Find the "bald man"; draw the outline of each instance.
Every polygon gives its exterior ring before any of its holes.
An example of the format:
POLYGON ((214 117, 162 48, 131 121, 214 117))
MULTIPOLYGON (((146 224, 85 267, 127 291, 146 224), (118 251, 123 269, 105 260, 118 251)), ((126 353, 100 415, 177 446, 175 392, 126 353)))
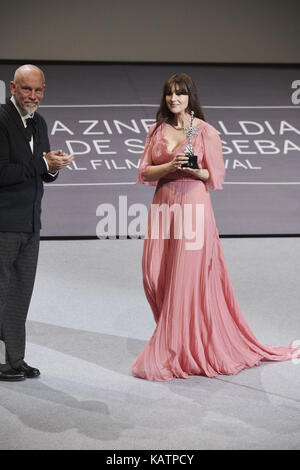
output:
POLYGON ((0 365, 0 381, 21 381, 27 378, 37 378, 41 372, 36 368, 28 365, 25 361, 25 324, 34 284, 39 249, 41 202, 43 194, 43 182, 50 183, 56 179, 59 171, 71 163, 73 156, 66 154, 60 150, 50 151, 50 147, 45 120, 36 112, 44 95, 45 87, 44 73, 36 66, 27 64, 17 69, 10 87, 12 96, 8 103, 0 107, 0 340, 4 341, 6 357, 0 365))

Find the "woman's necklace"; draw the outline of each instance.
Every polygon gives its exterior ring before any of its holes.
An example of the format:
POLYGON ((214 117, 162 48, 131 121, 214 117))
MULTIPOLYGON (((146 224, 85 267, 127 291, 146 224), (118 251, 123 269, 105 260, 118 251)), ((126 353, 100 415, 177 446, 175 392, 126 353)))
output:
POLYGON ((175 125, 173 124, 169 124, 177 131, 181 131, 185 128, 183 127, 175 127, 175 125))

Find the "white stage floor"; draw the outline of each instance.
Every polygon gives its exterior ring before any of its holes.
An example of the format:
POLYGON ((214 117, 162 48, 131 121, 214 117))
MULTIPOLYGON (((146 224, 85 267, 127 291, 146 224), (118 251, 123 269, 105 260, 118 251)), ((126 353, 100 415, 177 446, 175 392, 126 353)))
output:
MULTIPOLYGON (((42 241, 36 285, 31 305, 28 324, 27 363, 40 368, 42 375, 38 380, 28 380, 21 383, 0 383, 0 449, 266 449, 300 449, 300 362, 264 363, 259 367, 243 371, 235 376, 219 376, 215 379, 192 377, 186 380, 178 379, 165 383, 148 382, 131 376, 130 365, 151 335, 155 324, 143 291, 141 276, 142 240, 97 240, 93 241, 42 241)), ((244 314, 254 333, 263 344, 286 345, 295 340, 300 341, 300 288, 300 238, 221 239, 234 288, 244 314)))

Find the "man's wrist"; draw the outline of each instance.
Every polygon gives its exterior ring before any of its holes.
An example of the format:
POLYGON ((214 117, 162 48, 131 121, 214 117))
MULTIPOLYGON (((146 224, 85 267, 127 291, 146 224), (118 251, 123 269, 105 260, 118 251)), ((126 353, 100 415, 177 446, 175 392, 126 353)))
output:
POLYGON ((52 176, 56 176, 58 174, 58 170, 55 171, 54 169, 54 171, 50 169, 46 158, 44 155, 43 158, 45 162, 47 169, 48 174, 50 174, 52 176))
POLYGON ((43 156, 43 158, 45 162, 47 168, 47 172, 49 172, 49 166, 47 160, 45 156, 43 156))

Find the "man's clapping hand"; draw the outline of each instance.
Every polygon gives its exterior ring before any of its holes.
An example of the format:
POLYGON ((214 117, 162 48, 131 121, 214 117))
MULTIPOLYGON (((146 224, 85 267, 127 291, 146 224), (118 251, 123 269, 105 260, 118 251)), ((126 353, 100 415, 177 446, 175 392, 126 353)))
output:
POLYGON ((71 154, 67 154, 61 150, 55 150, 47 153, 45 151, 43 154, 44 158, 46 158, 50 173, 55 173, 63 168, 64 168, 69 165, 72 161, 75 155, 71 154))

